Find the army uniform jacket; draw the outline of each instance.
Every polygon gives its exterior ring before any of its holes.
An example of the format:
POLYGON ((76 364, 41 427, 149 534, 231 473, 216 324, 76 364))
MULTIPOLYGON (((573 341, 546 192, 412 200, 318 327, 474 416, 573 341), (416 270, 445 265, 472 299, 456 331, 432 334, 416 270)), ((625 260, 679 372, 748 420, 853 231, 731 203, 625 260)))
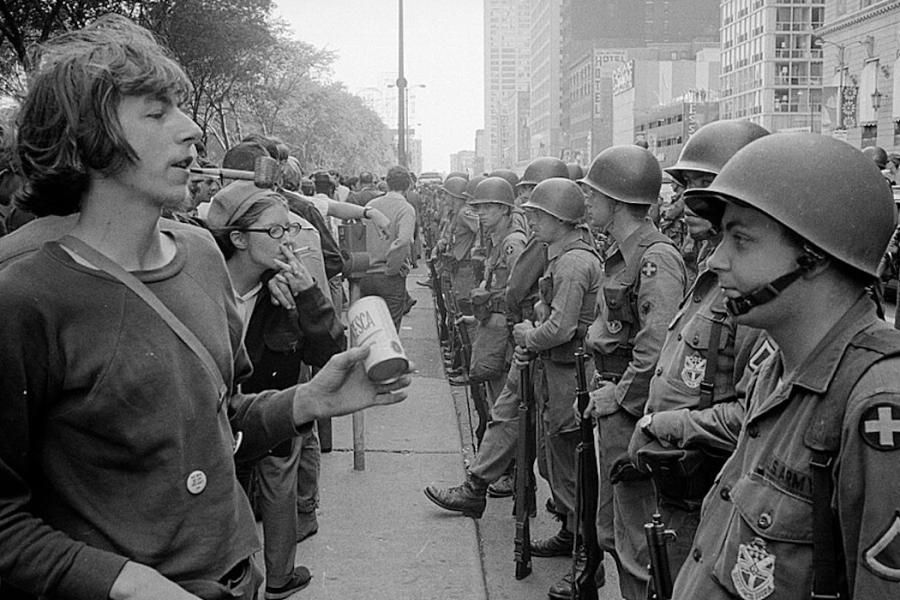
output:
POLYGON ((774 344, 758 329, 736 325, 725 307, 724 296, 715 273, 704 271, 684 299, 669 327, 650 386, 645 412, 655 414, 650 430, 657 437, 678 447, 698 446, 727 451, 733 450, 744 416, 744 409, 742 381, 746 382, 745 369, 752 373, 775 351, 774 344), (712 406, 701 408, 701 383, 704 379, 711 344, 716 342, 710 338, 714 322, 720 323, 717 364, 713 365, 713 381, 712 406))
POLYGON ((486 288, 498 296, 502 302, 509 273, 515 261, 522 252, 525 246, 527 235, 524 230, 518 229, 510 219, 506 226, 499 228, 489 236, 488 256, 485 265, 485 280, 486 288))
MULTIPOLYGON (((539 282, 542 302, 550 309, 546 319, 525 335, 526 349, 538 353, 544 353, 558 347, 566 347, 567 356, 559 356, 560 360, 574 361, 569 348, 570 342, 583 335, 593 318, 595 304, 601 278, 601 262, 593 247, 584 241, 580 229, 573 229, 560 239, 553 242, 547 246, 548 265, 539 282)), ((555 360, 551 352, 550 360, 555 360)))
POLYGON ((463 207, 455 213, 451 215, 442 236, 446 244, 447 252, 457 261, 462 261, 470 258, 470 252, 474 244, 478 230, 478 218, 470 209, 463 207))
MULTIPOLYGON (((811 450, 805 445, 804 434, 812 425, 821 396, 834 384, 838 365, 853 336, 859 332, 890 327, 876 317, 871 301, 863 295, 794 373, 784 374, 780 352, 765 362, 750 389, 747 415, 735 451, 704 500, 701 517, 692 550, 675 583, 673 598, 678 600, 742 598, 758 600, 809 599, 812 582, 812 503, 811 450)), ((832 501, 844 553, 842 566, 851 597, 860 600, 900 598, 900 480, 897 476, 900 445, 900 359, 894 357, 875 364, 857 382, 847 400, 841 428, 840 447, 831 471, 834 490, 832 501)))
POLYGON ((683 260, 675 247, 661 234, 649 220, 645 220, 638 229, 620 243, 613 244, 607 253, 601 295, 598 299, 597 318, 588 330, 588 345, 596 353, 603 355, 619 355, 625 365, 616 387, 615 398, 617 403, 636 418, 643 414, 649 386, 669 324, 677 311, 678 303, 683 297, 686 289, 686 274, 683 260), (628 281, 629 265, 636 266, 636 261, 640 263, 637 281, 628 281), (654 243, 658 238, 667 241, 654 243))

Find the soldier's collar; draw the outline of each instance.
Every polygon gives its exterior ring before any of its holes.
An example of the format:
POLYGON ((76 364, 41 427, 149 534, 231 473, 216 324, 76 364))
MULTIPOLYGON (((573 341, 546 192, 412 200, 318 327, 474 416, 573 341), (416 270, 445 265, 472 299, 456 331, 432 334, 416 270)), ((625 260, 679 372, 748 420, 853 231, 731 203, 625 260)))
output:
POLYGON ((860 296, 850 309, 839 319, 797 370, 797 375, 793 382, 817 394, 823 394, 829 387, 847 347, 856 334, 878 321, 873 304, 866 293, 862 292, 860 296))

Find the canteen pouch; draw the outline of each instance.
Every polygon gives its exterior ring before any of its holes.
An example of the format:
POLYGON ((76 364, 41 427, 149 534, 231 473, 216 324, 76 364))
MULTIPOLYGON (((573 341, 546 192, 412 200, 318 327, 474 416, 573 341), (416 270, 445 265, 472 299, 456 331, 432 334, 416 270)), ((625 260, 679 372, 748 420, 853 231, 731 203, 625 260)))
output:
POLYGON ((603 295, 607 309, 606 322, 616 321, 627 324, 632 325, 636 322, 631 306, 631 301, 630 294, 631 290, 630 286, 611 285, 603 288, 603 295))

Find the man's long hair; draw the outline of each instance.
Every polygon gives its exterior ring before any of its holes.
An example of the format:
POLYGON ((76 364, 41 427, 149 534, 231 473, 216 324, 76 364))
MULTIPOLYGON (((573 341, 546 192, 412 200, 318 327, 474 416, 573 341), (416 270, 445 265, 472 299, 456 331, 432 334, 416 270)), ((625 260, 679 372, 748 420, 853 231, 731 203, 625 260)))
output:
POLYGON ((173 93, 178 101, 184 101, 191 92, 191 84, 183 70, 156 41, 150 32, 120 15, 106 15, 81 30, 65 33, 35 50, 38 67, 17 118, 13 146, 13 158, 17 168, 28 180, 16 202, 23 208, 41 216, 52 214, 61 215, 77 212, 91 181, 91 171, 110 176, 137 158, 135 151, 126 141, 118 117, 118 107, 123 97, 153 95, 168 99, 173 93))

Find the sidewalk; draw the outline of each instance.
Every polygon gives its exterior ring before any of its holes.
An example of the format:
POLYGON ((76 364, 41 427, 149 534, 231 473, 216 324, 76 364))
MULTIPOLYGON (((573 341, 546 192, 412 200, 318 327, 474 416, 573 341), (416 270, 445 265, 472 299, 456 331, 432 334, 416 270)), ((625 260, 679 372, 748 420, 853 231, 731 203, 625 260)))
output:
POLYGON ((406 353, 418 366, 406 401, 397 405, 370 409, 364 412, 366 450, 364 471, 353 471, 351 416, 333 420, 333 452, 322 455, 320 487, 319 533, 298 545, 297 563, 309 567, 314 577, 309 587, 292 597, 322 600, 391 599, 479 600, 487 597, 477 530, 474 520, 437 510, 421 492, 430 481, 461 481, 463 477, 462 442, 450 388, 444 376, 434 322, 431 291, 414 283, 423 276, 423 268, 411 273, 406 286, 418 303, 403 319, 400 335, 406 353))

